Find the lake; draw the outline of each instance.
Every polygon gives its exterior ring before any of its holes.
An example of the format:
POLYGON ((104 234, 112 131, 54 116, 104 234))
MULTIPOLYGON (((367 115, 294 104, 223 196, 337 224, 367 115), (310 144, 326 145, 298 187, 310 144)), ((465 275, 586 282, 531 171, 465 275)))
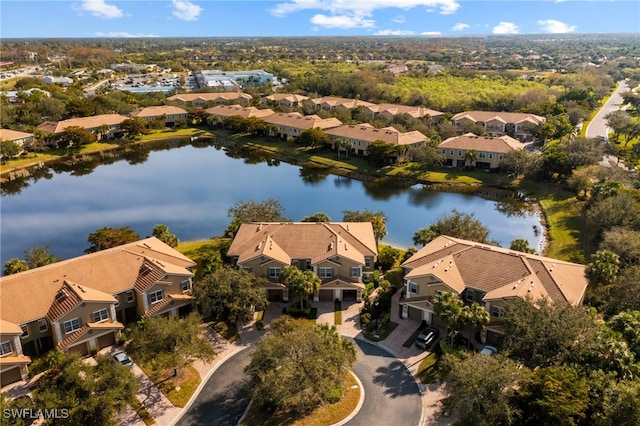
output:
POLYGON ((11 196, 5 188, 0 204, 1 264, 14 257, 24 258, 24 251, 34 245, 47 246, 56 257, 68 258, 80 255, 90 246, 87 240, 88 235, 100 228, 129 226, 143 237, 149 236, 155 224, 165 224, 182 241, 199 240, 221 235, 230 221, 226 211, 238 201, 278 199, 284 207, 286 216, 296 221, 317 212, 325 212, 333 221, 340 221, 344 209, 384 211, 388 218, 388 235, 381 242, 404 248, 410 246, 415 231, 430 224, 455 209, 461 212, 472 213, 490 230, 490 238, 506 248, 514 238, 528 239, 530 246, 538 248, 542 239, 539 216, 529 208, 513 214, 514 198, 511 193, 490 189, 479 191, 489 197, 498 192, 501 201, 474 195, 426 190, 420 185, 399 187, 378 182, 364 182, 341 176, 311 173, 301 167, 267 159, 245 159, 214 146, 195 147, 187 145, 153 151, 146 150, 105 164, 96 162, 82 166, 59 166, 45 172, 46 178, 31 180, 11 196))

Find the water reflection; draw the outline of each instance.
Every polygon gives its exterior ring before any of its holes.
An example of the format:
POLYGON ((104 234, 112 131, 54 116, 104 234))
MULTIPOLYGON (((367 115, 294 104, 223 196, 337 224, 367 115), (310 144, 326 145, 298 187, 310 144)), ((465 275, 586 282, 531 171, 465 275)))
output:
POLYGON ((310 185, 316 185, 320 183, 326 179, 330 173, 330 170, 326 167, 312 163, 307 163, 301 167, 299 171, 299 175, 303 182, 310 185))

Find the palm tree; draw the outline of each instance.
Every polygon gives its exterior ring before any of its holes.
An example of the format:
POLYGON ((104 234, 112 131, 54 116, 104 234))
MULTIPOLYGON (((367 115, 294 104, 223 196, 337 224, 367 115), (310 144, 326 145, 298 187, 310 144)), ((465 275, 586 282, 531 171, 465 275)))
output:
POLYGON ((443 292, 436 295, 433 300, 433 304, 435 312, 442 320, 445 326, 445 336, 450 336, 450 343, 452 344, 455 337, 462 328, 465 321, 464 303, 457 295, 451 292, 443 292))
POLYGON ((279 278, 287 287, 291 295, 298 295, 300 299, 300 308, 304 309, 304 300, 307 300, 310 296, 318 291, 322 282, 320 278, 311 271, 308 270, 303 272, 295 266, 291 265, 284 268, 281 272, 279 278))
POLYGON ((110 129, 109 125, 105 124, 102 124, 96 128, 96 130, 99 136, 99 140, 101 140, 103 139, 106 134, 107 136, 110 130, 110 129))
POLYGON ((471 167, 474 162, 478 159, 478 152, 475 150, 468 150, 470 151, 466 151, 464 156, 465 160, 465 167, 471 167))
POLYGON ((335 147, 336 145, 338 159, 340 159, 340 153, 343 149, 344 150, 346 154, 346 158, 348 159, 349 155, 349 150, 350 150, 352 146, 351 142, 350 142, 342 138, 335 141, 335 147))

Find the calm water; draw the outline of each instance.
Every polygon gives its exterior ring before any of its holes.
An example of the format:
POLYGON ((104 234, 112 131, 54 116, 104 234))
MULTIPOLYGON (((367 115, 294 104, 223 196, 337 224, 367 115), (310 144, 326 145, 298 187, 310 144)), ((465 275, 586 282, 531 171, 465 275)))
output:
POLYGON ((388 217, 388 235, 382 242, 406 248, 411 245, 414 232, 456 209, 462 212, 473 213, 490 231, 490 238, 507 247, 514 238, 528 239, 531 247, 538 247, 542 238, 533 232, 540 224, 537 214, 509 215, 504 213, 504 204, 477 196, 424 190, 421 186, 397 189, 369 184, 334 175, 309 177, 297 166, 274 162, 252 164, 247 160, 231 158, 222 150, 211 147, 199 148, 185 146, 168 150, 150 152, 147 159, 134 162, 122 161, 101 165, 79 177, 67 172, 50 173, 49 178, 33 181, 16 195, 4 195, 1 200, 1 265, 11 258, 24 258, 24 250, 34 245, 48 245, 51 252, 62 259, 77 256, 90 246, 86 237, 99 228, 129 226, 143 237, 148 236, 156 224, 164 224, 183 241, 203 239, 221 235, 230 220, 226 211, 238 200, 261 201, 271 197, 279 200, 285 208, 285 215, 294 221, 317 212, 324 212, 337 221, 342 220, 342 210, 383 210, 388 217))

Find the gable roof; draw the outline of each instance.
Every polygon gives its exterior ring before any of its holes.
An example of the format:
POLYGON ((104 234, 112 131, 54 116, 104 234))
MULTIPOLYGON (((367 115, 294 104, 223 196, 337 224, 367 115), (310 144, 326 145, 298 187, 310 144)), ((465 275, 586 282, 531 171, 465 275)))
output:
POLYGON ((360 263, 364 264, 364 256, 377 256, 377 249, 372 224, 368 222, 329 222, 325 223, 297 222, 258 222, 242 224, 228 251, 228 256, 238 256, 237 264, 242 264, 260 256, 264 256, 290 265, 292 259, 310 259, 312 264, 338 256, 348 258, 360 263))
POLYGON ((28 133, 14 130, 6 129, 0 129, 0 140, 5 141, 13 141, 18 139, 22 139, 29 138, 35 136, 31 133, 28 133))
POLYGON ((172 101, 190 102, 199 101, 207 102, 208 101, 212 101, 223 100, 228 101, 241 99, 244 100, 251 100, 254 98, 249 94, 241 92, 214 92, 212 93, 192 93, 178 94, 167 98, 167 100, 172 101))
POLYGON ((256 117, 261 118, 275 114, 271 109, 259 109, 252 106, 246 107, 235 105, 218 105, 205 110, 208 114, 221 116, 228 117, 237 115, 245 118, 252 117, 256 117))
POLYGON ((361 106, 367 107, 375 105, 373 103, 356 99, 342 98, 340 97, 327 96, 311 100, 316 106, 325 105, 332 107, 340 106, 351 109, 356 107, 361 106))
POLYGON ((270 115, 263 118, 266 123, 289 127, 303 129, 319 128, 324 129, 340 126, 343 123, 338 119, 333 117, 325 119, 323 119, 316 114, 304 116, 296 112, 287 114, 279 113, 270 115))
POLYGON ((519 123, 525 121, 531 122, 536 125, 544 123, 546 120, 544 117, 528 113, 508 112, 478 111, 467 111, 456 114, 452 117, 452 121, 457 121, 465 118, 474 121, 487 122, 493 120, 497 120, 506 123, 519 123))
POLYGON ((187 114, 187 111, 181 108, 175 106, 167 105, 163 105, 161 106, 154 106, 136 109, 129 114, 133 117, 148 118, 152 117, 156 117, 164 115, 182 115, 187 114))
POLYGON ((82 300, 82 298, 108 301, 110 296, 127 290, 145 288, 145 285, 137 283, 143 263, 148 263, 163 276, 168 273, 181 273, 187 276, 193 275, 186 268, 192 267, 196 263, 154 237, 146 239, 90 254, 70 259, 12 275, 0 277, 0 317, 4 320, 17 324, 21 324, 43 318, 48 314, 56 300, 56 296, 63 286, 71 298, 82 300), (82 287, 86 292, 80 291, 77 287, 82 287))
POLYGON ((381 113, 386 112, 390 114, 395 115, 405 113, 411 115, 412 117, 419 118, 424 117, 428 115, 432 118, 437 117, 444 115, 444 113, 439 111, 434 110, 418 106, 411 106, 396 104, 388 104, 376 104, 365 108, 373 113, 381 113))
POLYGON ((524 145, 515 139, 507 135, 499 137, 494 137, 478 136, 472 133, 467 133, 460 136, 451 137, 442 142, 437 146, 440 148, 444 148, 482 151, 498 153, 507 153, 515 150, 519 150, 523 149, 524 145))
POLYGON ((38 128, 49 133, 58 133, 64 131, 65 128, 73 126, 81 127, 87 129, 93 129, 105 125, 118 125, 128 118, 118 114, 103 114, 94 116, 68 119, 56 122, 45 122, 38 126, 38 128))
POLYGON ((302 95, 290 93, 275 93, 264 98, 270 101, 277 102, 286 101, 292 103, 298 103, 308 99, 310 97, 302 95))
POLYGON ((409 145, 426 142, 427 138, 425 135, 418 131, 402 133, 392 127, 388 127, 381 129, 376 128, 368 124, 364 125, 346 125, 333 128, 325 131, 328 135, 338 137, 371 142, 378 140, 395 145, 409 145))
POLYGON ((541 297, 554 301, 561 301, 576 305, 581 303, 588 283, 585 273, 586 266, 536 255, 514 251, 498 247, 455 238, 447 236, 439 236, 421 249, 401 265, 410 271, 406 274, 406 278, 434 275, 451 287, 461 292, 465 287, 485 292, 484 301, 513 297, 524 297, 528 295, 536 299, 541 297))

